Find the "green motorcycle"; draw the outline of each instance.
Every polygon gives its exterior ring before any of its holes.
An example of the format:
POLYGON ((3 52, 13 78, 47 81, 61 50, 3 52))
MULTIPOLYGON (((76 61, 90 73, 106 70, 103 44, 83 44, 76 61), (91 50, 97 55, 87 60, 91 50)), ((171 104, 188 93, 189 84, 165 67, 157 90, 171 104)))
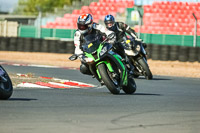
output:
POLYGON ((113 48, 111 44, 107 43, 107 42, 112 35, 111 35, 103 41, 101 41, 101 35, 96 35, 92 34, 94 35, 88 35, 84 37, 85 43, 83 43, 82 48, 82 49, 84 53, 79 55, 74 54, 69 58, 71 61, 76 60, 80 55, 84 62, 89 65, 90 72, 95 76, 97 80, 105 85, 109 90, 112 94, 119 94, 121 89, 127 94, 133 94, 136 90, 136 84, 133 78, 128 76, 128 71, 126 67, 121 60, 123 59, 111 49, 113 49, 113 48))

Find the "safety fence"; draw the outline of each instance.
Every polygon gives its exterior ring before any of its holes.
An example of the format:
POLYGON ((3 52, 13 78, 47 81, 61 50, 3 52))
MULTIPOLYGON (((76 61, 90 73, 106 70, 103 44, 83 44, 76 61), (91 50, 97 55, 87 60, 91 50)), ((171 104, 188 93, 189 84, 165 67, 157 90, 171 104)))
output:
MULTIPOLYGON (((10 37, 8 38, 4 37, 0 37, 0 51, 14 51, 33 52, 39 52, 58 53, 66 53, 70 54, 74 53, 74 49, 75 49, 73 42, 73 41, 50 40, 34 38, 10 37)), ((176 61, 177 60, 183 62, 187 62, 187 61, 191 62, 195 62, 196 61, 200 62, 200 47, 179 46, 177 45, 163 45, 151 44, 147 44, 147 48, 146 50, 148 54, 148 58, 154 60, 172 61, 176 61)))
MULTIPOLYGON (((54 38, 61 39, 61 38, 68 39, 73 39, 75 30, 73 29, 56 29, 42 28, 38 31, 37 27, 31 26, 20 26, 19 29, 18 37, 37 38, 51 38, 56 39, 54 38)), ((194 37, 191 35, 177 35, 159 34, 153 34, 141 33, 140 36, 140 38, 142 38, 144 42, 150 44, 169 45, 190 46, 193 46, 194 37)), ((200 47, 200 36, 197 36, 196 41, 197 39, 196 47, 200 47)))
POLYGON ((24 26, 19 26, 18 33, 18 37, 22 37, 35 38, 64 38, 73 39, 74 35, 75 29, 58 29, 44 28, 40 28, 33 26, 26 26, 22 25, 24 26))

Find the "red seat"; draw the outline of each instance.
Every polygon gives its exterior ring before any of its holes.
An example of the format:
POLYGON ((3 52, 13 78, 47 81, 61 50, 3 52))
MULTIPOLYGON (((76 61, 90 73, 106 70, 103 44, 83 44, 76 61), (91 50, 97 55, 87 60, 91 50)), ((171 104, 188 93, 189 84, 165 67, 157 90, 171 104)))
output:
POLYGON ((67 13, 65 15, 64 13, 64 18, 70 18, 71 16, 71 14, 67 13))
POLYGON ((91 2, 89 6, 97 6, 97 2, 91 2))
POLYGON ((79 10, 74 10, 73 9, 72 14, 80 14, 81 11, 79 10))
POLYGON ((96 12, 94 11, 98 10, 98 6, 89 6, 89 8, 92 12, 96 12))
POLYGON ((107 0, 99 0, 100 3, 107 2, 107 0))

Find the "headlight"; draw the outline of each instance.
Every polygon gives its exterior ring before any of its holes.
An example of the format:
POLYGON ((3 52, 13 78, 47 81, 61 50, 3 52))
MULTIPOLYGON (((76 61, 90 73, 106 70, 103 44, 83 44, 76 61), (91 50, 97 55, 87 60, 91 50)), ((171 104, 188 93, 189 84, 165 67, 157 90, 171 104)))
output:
POLYGON ((103 48, 100 53, 100 56, 104 55, 107 51, 107 47, 103 47, 103 48))
POLYGON ((138 51, 138 53, 141 49, 140 45, 136 45, 136 49, 135 47, 136 51, 138 51))
POLYGON ((139 53, 136 51, 130 50, 126 50, 125 48, 125 53, 129 56, 135 56, 139 53))
POLYGON ((93 62, 94 61, 93 58, 85 58, 83 59, 87 62, 93 62))
POLYGON ((132 55, 133 56, 134 55, 133 50, 128 50, 124 49, 126 54, 130 56, 132 55))

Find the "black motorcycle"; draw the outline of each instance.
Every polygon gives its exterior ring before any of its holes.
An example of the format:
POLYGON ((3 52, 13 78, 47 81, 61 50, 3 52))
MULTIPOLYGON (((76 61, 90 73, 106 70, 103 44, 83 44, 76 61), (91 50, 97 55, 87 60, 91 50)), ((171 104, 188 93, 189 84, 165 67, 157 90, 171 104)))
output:
POLYGON ((0 100, 6 100, 10 98, 13 92, 13 86, 10 78, 8 74, 2 66, 0 64, 0 100))
POLYGON ((153 78, 153 76, 148 65, 147 61, 146 52, 141 42, 136 41, 132 38, 127 39, 129 38, 124 37, 122 43, 124 47, 126 55, 127 55, 130 60, 132 65, 135 67, 134 72, 134 77, 137 78, 140 76, 145 76, 145 78, 149 80, 153 78))

